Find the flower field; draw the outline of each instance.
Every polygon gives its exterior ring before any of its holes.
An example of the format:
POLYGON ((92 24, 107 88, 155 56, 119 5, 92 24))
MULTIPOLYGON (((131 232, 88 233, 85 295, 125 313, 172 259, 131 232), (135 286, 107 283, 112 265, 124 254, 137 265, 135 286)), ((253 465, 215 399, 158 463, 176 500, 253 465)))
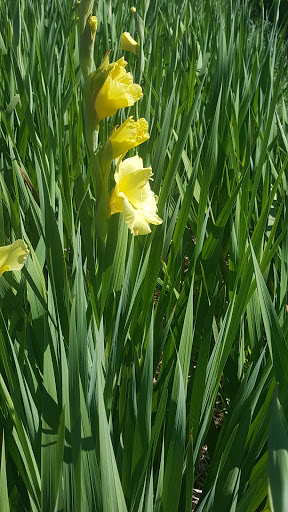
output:
POLYGON ((282 2, 252 0, 136 0, 133 5, 124 0, 10 0, 0 2, 0 482, 0 512, 288 512, 288 313, 287 298, 288 274, 288 96, 287 25, 282 2))

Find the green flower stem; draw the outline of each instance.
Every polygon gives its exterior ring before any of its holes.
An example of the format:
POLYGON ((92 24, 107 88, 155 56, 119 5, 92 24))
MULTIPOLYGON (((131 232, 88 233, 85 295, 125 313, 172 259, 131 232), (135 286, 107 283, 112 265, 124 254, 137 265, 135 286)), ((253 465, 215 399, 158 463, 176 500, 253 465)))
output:
POLYGON ((94 47, 95 37, 97 26, 97 19, 95 16, 89 15, 86 21, 85 27, 83 32, 80 37, 79 56, 80 66, 85 80, 93 70, 94 62, 94 47))
POLYGON ((79 8, 79 30, 80 36, 83 34, 86 24, 88 16, 92 13, 93 10, 94 0, 81 0, 79 8))
POLYGON ((98 239, 104 243, 106 237, 108 226, 108 220, 110 216, 110 196, 108 187, 108 183, 111 163, 112 162, 104 164, 99 153, 95 154, 95 152, 92 157, 92 182, 94 190, 94 193, 96 200, 95 231, 98 239))

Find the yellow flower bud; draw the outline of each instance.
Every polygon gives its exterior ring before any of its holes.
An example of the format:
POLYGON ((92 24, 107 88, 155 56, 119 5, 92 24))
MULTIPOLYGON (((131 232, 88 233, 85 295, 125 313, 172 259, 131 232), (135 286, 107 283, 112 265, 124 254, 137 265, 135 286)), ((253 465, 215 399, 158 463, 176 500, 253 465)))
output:
POLYGON ((140 118, 138 121, 134 121, 132 115, 117 129, 113 132, 107 142, 107 146, 112 146, 112 159, 116 159, 117 157, 125 155, 129 149, 131 149, 135 147, 149 139, 148 127, 148 123, 144 118, 140 118))
POLYGON ((131 7, 130 9, 132 13, 136 13, 136 8, 135 7, 131 7))
POLYGON ((0 276, 6 271, 17 270, 21 270, 29 253, 27 246, 23 240, 16 240, 13 244, 2 247, 0 247, 0 276))
POLYGON ((132 37, 129 32, 124 32, 121 36, 121 50, 128 51, 133 53, 136 55, 137 55, 140 47, 139 43, 136 42, 132 37))
POLYGON ((131 232, 134 236, 147 234, 151 232, 149 223, 157 225, 161 224, 162 220, 157 216, 157 204, 158 198, 152 191, 150 187, 149 180, 152 176, 152 171, 151 167, 147 168, 143 168, 143 160, 137 155, 122 161, 119 159, 116 166, 116 172, 114 176, 116 184, 112 192, 110 200, 111 215, 119 212, 123 213, 124 220, 131 232))
POLYGON ((90 16, 89 21, 88 20, 91 30, 92 33, 95 33, 97 29, 98 21, 96 16, 90 16))
POLYGON ((94 108, 98 122, 104 118, 112 116, 121 108, 131 106, 143 96, 141 86, 133 83, 133 78, 131 74, 126 72, 125 69, 127 63, 122 56, 122 58, 112 64, 108 65, 107 70, 108 72, 107 77, 103 85, 97 93, 94 108))

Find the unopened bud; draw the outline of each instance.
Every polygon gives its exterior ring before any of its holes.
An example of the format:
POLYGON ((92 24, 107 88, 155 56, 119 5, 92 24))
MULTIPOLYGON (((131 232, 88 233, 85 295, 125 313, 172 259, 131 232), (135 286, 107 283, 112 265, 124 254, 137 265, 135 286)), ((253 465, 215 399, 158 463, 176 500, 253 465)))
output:
POLYGON ((97 27, 97 20, 96 16, 90 15, 87 20, 85 28, 81 36, 80 40, 79 59, 81 68, 84 78, 87 78, 91 72, 93 67, 93 59, 94 47, 95 35, 97 27))
POLYGON ((121 36, 121 50, 128 51, 137 55, 140 47, 139 43, 136 42, 132 37, 129 32, 124 32, 121 36))
POLYGON ((97 29, 98 21, 96 16, 90 16, 88 19, 88 20, 91 30, 92 33, 95 33, 97 29))

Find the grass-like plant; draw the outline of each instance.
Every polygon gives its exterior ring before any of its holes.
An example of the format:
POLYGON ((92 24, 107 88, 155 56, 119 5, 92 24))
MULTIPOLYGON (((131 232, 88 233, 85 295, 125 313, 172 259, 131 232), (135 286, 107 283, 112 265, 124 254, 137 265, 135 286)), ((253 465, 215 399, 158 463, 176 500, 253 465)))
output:
POLYGON ((0 512, 186 511, 226 512, 287 511, 288 328, 287 311, 288 239, 287 169, 288 157, 287 121, 287 32, 276 1, 267 12, 255 1, 169 0, 139 0, 132 6, 125 0, 101 0, 86 6, 86 15, 98 16, 89 20, 75 1, 14 0, 0 3, 0 435, 0 512), (156 227, 145 217, 151 232, 140 237, 134 224, 128 227, 121 209, 134 202, 121 181, 126 171, 115 148, 121 137, 115 128, 132 119, 148 121, 150 137, 143 144, 124 146, 134 170, 141 160, 147 175, 154 174, 150 189, 159 197, 156 227), (135 83, 142 87, 143 98, 103 117, 105 89, 95 102, 109 71, 103 58, 110 49, 109 60, 113 64, 124 56, 135 83), (90 54, 84 64, 81 37, 90 26, 90 54), (96 108, 98 121, 90 117, 96 108))

